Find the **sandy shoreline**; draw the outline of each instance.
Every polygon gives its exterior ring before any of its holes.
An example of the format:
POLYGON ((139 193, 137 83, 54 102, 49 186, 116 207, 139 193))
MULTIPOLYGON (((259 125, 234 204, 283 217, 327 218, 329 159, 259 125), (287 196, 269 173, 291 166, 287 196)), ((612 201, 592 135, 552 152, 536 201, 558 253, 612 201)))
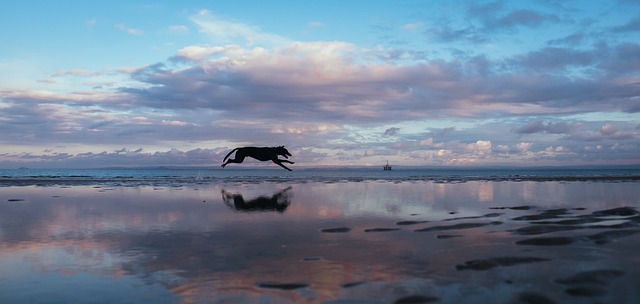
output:
POLYGON ((638 246, 640 242, 640 190, 637 182, 527 181, 476 181, 441 183, 434 181, 390 181, 368 180, 356 182, 275 181, 259 183, 234 182, 120 186, 111 184, 26 186, 1 186, 0 192, 0 302, 30 302, 51 299, 77 303, 136 302, 177 303, 181 302, 298 303, 488 303, 582 303, 586 302, 633 303, 640 300, 638 246))

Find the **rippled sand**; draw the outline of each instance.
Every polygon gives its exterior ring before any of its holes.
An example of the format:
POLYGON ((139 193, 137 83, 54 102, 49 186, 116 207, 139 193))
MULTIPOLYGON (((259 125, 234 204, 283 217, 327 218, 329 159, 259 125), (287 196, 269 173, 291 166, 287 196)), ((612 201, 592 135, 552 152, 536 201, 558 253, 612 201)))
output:
POLYGON ((255 183, 214 181, 159 185, 122 184, 11 186, 0 188, 0 303, 48 302, 91 303, 131 302, 136 303, 554 303, 639 303, 640 261, 637 254, 640 243, 640 184, 636 181, 474 181, 442 183, 430 180, 320 182, 292 180, 255 183))

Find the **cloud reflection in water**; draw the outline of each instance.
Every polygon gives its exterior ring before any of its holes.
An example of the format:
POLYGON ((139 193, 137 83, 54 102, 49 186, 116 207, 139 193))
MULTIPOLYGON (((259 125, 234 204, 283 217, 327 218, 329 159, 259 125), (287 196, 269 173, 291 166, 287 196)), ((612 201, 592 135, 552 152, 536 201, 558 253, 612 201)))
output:
MULTIPOLYGON (((485 299, 497 299, 514 294, 524 286, 534 285, 548 297, 561 300, 572 299, 548 277, 564 278, 575 274, 575 267, 622 269, 627 280, 619 280, 606 299, 625 300, 637 295, 630 286, 640 275, 630 271, 639 239, 637 234, 624 235, 604 245, 583 242, 579 237, 571 246, 530 246, 526 248, 515 243, 525 238, 509 232, 529 223, 511 220, 519 216, 541 214, 548 209, 566 209, 562 216, 584 217, 594 211, 637 203, 640 191, 635 183, 479 182, 444 184, 429 182, 409 182, 397 183, 369 181, 330 184, 315 182, 205 185, 157 188, 143 186, 133 187, 95 188, 91 186, 55 187, 4 187, 0 209, 0 301, 7 302, 36 301, 49 298, 116 301, 135 299, 155 302, 202 301, 322 303, 326 301, 378 299, 385 302, 413 296, 436 297, 446 301, 469 300, 471 295, 485 299), (498 256, 520 256, 525 248, 528 255, 549 260, 544 262, 494 268, 471 275, 454 268, 469 261, 513 261, 498 256), (531 206, 527 208, 491 209, 491 207, 531 206), (343 233, 325 233, 339 227, 343 233), (8 202, 8 197, 24 200, 8 202), (467 293, 453 292, 463 288, 467 293)), ((574 232, 592 236, 598 232, 585 227, 574 232)))

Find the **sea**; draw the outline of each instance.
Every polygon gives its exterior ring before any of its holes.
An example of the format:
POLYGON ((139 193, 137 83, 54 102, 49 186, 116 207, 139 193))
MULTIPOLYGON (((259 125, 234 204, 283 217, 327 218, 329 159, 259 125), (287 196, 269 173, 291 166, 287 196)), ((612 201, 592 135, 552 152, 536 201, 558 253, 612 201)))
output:
POLYGON ((338 303, 640 303, 640 258, 640 167, 472 167, 399 167, 304 168, 299 165, 289 172, 278 167, 227 166, 194 168, 0 169, 0 303, 338 303))
POLYGON ((254 183, 264 181, 287 182, 346 182, 380 180, 387 181, 424 181, 447 182, 483 181, 619 181, 640 180, 640 166, 618 166, 614 167, 454 167, 395 167, 391 170, 385 170, 381 167, 335 167, 303 168, 289 171, 267 167, 241 168, 187 167, 104 168, 80 168, 33 169, 29 168, 9 169, 0 169, 0 184, 5 186, 39 184, 82 184, 105 183, 130 184, 163 183, 243 182, 254 183))

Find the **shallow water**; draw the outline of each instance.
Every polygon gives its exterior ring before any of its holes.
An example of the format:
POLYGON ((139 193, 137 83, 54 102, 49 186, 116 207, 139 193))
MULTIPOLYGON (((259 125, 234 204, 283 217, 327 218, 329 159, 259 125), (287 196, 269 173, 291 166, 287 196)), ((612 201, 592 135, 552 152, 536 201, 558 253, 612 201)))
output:
POLYGON ((323 180, 252 182, 241 181, 168 184, 4 186, 0 190, 0 303, 72 302, 81 303, 350 303, 421 303, 425 302, 506 303, 514 302, 581 303, 587 302, 634 303, 640 300, 640 259, 636 256, 640 243, 640 191, 639 182, 509 181, 489 181, 445 182, 402 179, 353 181, 323 180))

